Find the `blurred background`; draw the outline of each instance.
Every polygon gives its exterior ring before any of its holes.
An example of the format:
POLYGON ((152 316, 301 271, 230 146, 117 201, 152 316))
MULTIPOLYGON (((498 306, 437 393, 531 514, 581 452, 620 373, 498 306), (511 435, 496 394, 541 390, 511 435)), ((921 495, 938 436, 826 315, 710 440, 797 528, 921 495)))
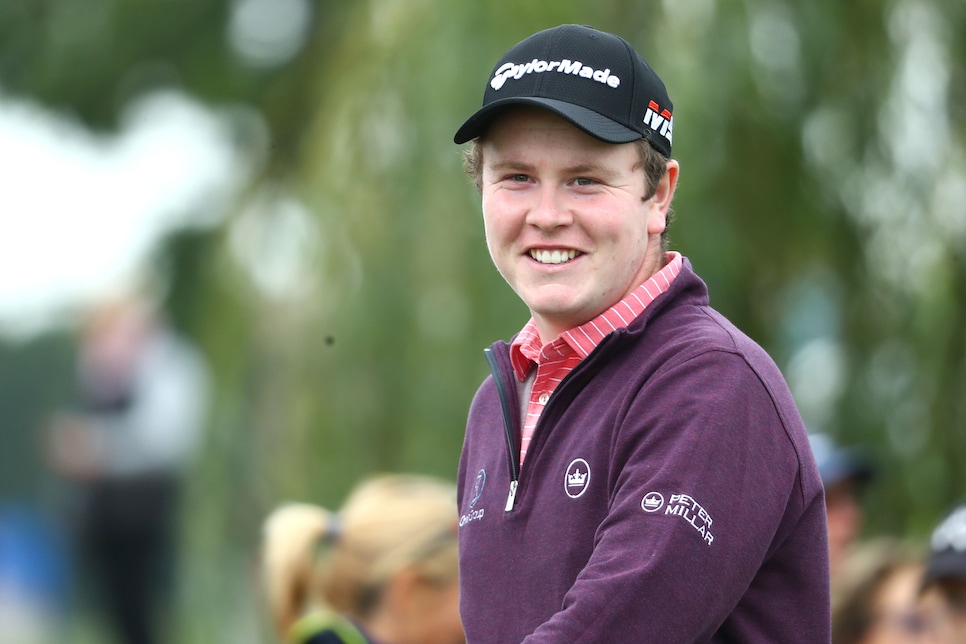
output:
POLYGON ((3 0, 0 4, 0 594, 26 588, 0 615, 31 643, 30 611, 44 611, 60 642, 111 642, 71 545, 72 480, 50 462, 50 418, 78 406, 79 342, 98 304, 135 293, 161 310, 171 329, 198 349, 208 370, 204 421, 180 465, 184 491, 179 509, 177 577, 169 626, 175 642, 269 642, 254 576, 261 520, 284 500, 307 500, 334 507, 359 477, 379 471, 416 471, 454 479, 469 398, 487 372, 481 349, 521 328, 528 314, 490 264, 483 241, 478 195, 463 175, 452 133, 478 105, 492 65, 512 44, 541 28, 574 21, 621 34, 659 71, 675 104, 675 155, 682 167, 670 240, 708 281, 713 304, 768 350, 786 375, 809 427, 863 450, 876 465, 876 480, 863 495, 864 534, 921 538, 966 487, 966 3, 956 0, 815 1, 620 0, 515 2, 436 0, 3 0))

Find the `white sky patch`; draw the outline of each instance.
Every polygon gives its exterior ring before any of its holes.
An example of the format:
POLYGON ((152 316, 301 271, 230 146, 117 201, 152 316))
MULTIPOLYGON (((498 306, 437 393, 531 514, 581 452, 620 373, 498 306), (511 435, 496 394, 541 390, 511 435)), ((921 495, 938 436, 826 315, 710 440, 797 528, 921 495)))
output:
POLYGON ((180 227, 214 223, 221 216, 226 199, 246 176, 227 121, 182 94, 167 92, 149 95, 128 107, 117 133, 95 134, 73 120, 35 104, 0 95, 0 330, 23 330, 50 322, 49 318, 131 277, 154 243, 165 233, 180 227))

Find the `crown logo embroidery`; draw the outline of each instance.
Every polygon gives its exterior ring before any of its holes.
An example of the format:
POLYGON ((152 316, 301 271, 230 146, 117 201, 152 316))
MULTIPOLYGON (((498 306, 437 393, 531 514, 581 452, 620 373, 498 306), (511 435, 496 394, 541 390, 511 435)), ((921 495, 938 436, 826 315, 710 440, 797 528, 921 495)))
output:
POLYGON ((590 467, 586 460, 580 458, 576 458, 569 463, 564 478, 564 492, 571 498, 576 499, 583 495, 589 487, 591 478, 590 467))
POLYGON ((660 510, 664 504, 664 498, 662 494, 655 491, 650 491, 643 498, 641 504, 642 509, 650 513, 660 510))
POLYGON ((587 473, 581 473, 579 469, 576 469, 572 474, 568 475, 568 486, 582 486, 586 483, 587 473))

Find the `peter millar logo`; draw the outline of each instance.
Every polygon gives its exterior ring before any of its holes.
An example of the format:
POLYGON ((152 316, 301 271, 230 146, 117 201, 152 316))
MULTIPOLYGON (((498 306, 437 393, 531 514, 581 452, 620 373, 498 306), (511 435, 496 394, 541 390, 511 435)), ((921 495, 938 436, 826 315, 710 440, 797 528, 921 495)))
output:
POLYGON ((666 500, 664 494, 656 491, 650 491, 643 496, 641 503, 642 509, 649 513, 656 513, 662 511, 659 516, 676 516, 690 524, 705 543, 710 546, 715 538, 711 531, 713 520, 708 511, 690 495, 681 493, 671 493, 666 500))
POLYGON ((567 495, 571 498, 578 498, 586 491, 589 486, 590 480, 590 469, 588 464, 583 458, 577 458, 572 461, 568 467, 565 475, 564 488, 567 495))
POLYGON ((648 512, 654 512, 660 510, 664 504, 664 498, 661 493, 652 491, 648 493, 643 497, 641 505, 644 510, 648 512))
POLYGON ((500 90, 508 79, 520 80, 524 75, 535 73, 555 72, 572 75, 593 80, 612 88, 617 88, 622 81, 619 77, 611 74, 609 68, 603 69, 596 69, 576 60, 565 59, 558 61, 548 61, 535 58, 529 62, 520 64, 509 62, 505 63, 498 68, 490 82, 490 87, 494 90, 500 90))

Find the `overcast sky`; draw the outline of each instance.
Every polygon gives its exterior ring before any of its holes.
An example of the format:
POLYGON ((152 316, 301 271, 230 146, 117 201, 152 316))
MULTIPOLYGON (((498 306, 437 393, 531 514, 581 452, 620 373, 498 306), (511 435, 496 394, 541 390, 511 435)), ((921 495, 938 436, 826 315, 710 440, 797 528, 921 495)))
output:
POLYGON ((129 279, 154 242, 171 228, 217 220, 226 198, 236 189, 245 174, 226 121, 180 93, 155 94, 133 105, 124 114, 121 127, 114 133, 93 133, 68 116, 45 107, 0 93, 0 333, 29 333, 57 320, 61 313, 129 279))

